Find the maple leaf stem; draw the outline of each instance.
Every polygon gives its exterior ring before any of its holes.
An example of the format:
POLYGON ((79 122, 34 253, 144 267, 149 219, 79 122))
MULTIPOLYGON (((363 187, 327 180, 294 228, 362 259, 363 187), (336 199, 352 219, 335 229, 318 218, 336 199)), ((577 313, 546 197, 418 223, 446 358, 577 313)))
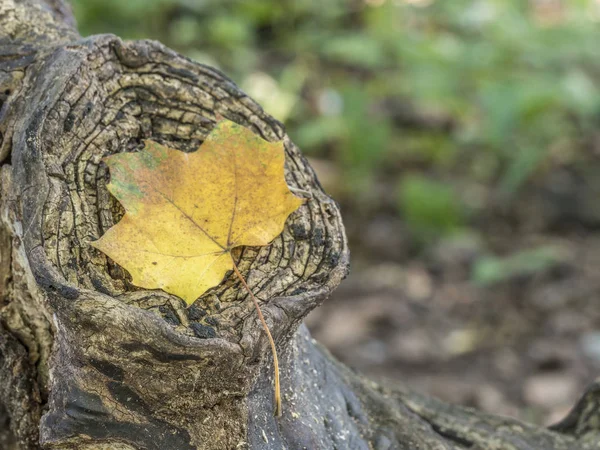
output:
POLYGON ((258 301, 243 276, 240 272, 235 262, 232 257, 234 271, 251 297, 264 330, 270 343, 274 362, 274 385, 275 407, 275 416, 280 417, 282 412, 279 373, 279 365, 275 343, 258 303, 258 301))

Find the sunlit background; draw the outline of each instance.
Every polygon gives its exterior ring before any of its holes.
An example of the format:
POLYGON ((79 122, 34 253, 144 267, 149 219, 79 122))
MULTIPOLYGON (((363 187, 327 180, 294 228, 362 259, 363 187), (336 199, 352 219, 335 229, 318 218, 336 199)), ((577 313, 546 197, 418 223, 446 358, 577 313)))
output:
POLYGON ((388 378, 449 400, 546 424, 562 417, 588 382, 600 371, 600 0, 238 0, 74 0, 73 7, 83 35, 111 32, 128 39, 155 38, 197 61, 220 68, 286 126, 289 134, 309 157, 327 191, 341 204, 353 254, 352 274, 332 298, 308 320, 314 334, 344 362, 376 378, 388 378))

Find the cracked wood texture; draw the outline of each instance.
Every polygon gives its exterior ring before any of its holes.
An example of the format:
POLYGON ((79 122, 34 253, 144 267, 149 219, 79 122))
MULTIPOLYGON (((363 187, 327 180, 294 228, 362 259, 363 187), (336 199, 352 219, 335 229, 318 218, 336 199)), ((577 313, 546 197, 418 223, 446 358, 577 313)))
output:
POLYGON ((311 339, 301 320, 336 288, 348 270, 348 251, 338 208, 320 187, 311 168, 281 126, 219 71, 193 62, 153 41, 124 42, 111 34, 80 38, 68 6, 61 0, 0 0, 0 449, 238 449, 575 450, 600 449, 600 385, 593 385, 563 422, 546 429, 440 402, 402 388, 376 385, 343 366, 311 339), (136 152, 147 137, 187 153, 196 149, 215 124, 217 113, 245 126, 269 141, 284 140, 286 152, 286 181, 307 202, 289 218, 284 233, 268 247, 246 248, 234 255, 260 301, 281 353, 284 417, 273 418, 272 362, 266 341, 249 298, 232 274, 188 308, 181 299, 166 293, 135 288, 124 271, 88 244, 119 220, 124 211, 106 190, 108 175, 101 157, 120 152, 136 152))

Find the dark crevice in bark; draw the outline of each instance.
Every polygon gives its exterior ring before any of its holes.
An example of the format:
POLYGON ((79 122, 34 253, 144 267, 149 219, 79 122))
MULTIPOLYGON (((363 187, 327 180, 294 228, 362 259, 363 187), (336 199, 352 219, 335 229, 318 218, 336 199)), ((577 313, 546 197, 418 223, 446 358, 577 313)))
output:
POLYGON ((0 403, 0 448, 9 450, 17 448, 18 444, 17 438, 11 430, 11 427, 9 414, 5 407, 0 403))
POLYGON ((443 438, 449 441, 449 442, 453 442, 460 446, 460 448, 470 449, 474 447, 475 443, 459 436, 451 430, 442 429, 442 428, 432 424, 432 429, 443 438))

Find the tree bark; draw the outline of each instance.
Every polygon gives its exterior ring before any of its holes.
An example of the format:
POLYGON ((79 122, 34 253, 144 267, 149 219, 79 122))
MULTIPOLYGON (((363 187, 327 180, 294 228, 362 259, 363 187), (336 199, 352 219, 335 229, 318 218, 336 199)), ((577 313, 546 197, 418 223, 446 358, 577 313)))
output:
POLYGON ((599 384, 592 386, 565 420, 549 430, 439 402, 403 388, 376 385, 340 364, 312 339, 301 321, 330 294, 347 273, 349 254, 338 206, 323 192, 311 168, 279 124, 219 71, 189 60, 153 41, 124 42, 112 34, 80 38, 68 6, 60 0, 0 0, 0 448, 29 449, 436 449, 576 450, 600 448, 599 384), (122 217, 123 211, 106 189, 108 174, 100 159, 112 153, 136 151, 147 137, 186 152, 195 150, 214 126, 216 112, 243 125, 270 141, 285 141, 287 183, 308 200, 288 221, 284 233, 268 247, 243 249, 238 255, 239 265, 259 299, 281 354, 284 412, 282 418, 273 418, 272 365, 268 344, 249 299, 232 274, 188 308, 182 300, 166 293, 135 288, 124 271, 89 245, 122 217))

